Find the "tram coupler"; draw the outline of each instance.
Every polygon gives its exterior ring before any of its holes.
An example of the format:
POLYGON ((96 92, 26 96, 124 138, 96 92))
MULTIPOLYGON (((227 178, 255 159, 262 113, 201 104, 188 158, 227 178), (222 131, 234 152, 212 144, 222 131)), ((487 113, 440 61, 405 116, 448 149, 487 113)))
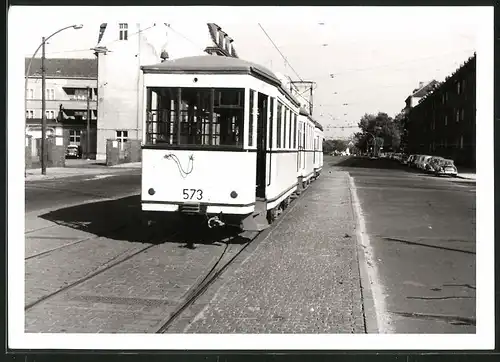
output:
POLYGON ((220 220, 218 216, 214 216, 210 218, 209 218, 207 223, 209 228, 220 227, 222 227, 226 224, 220 220))

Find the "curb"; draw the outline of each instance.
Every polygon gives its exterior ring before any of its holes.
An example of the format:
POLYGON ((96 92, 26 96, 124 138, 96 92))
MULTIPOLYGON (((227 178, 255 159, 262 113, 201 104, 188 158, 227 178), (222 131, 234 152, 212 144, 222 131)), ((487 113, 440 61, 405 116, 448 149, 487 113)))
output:
POLYGON ((457 175, 456 177, 461 179, 473 181, 475 182, 476 180, 477 179, 465 177, 457 175))

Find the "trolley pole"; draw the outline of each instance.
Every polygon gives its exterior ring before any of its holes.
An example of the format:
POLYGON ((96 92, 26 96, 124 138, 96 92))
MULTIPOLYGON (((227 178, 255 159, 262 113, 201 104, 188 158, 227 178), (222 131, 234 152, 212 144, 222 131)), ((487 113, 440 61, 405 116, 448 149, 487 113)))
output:
POLYGON ((46 40, 44 36, 42 39, 42 48, 41 67, 42 75, 41 73, 42 91, 42 118, 41 141, 41 171, 42 175, 46 175, 47 147, 46 140, 47 123, 46 116, 46 99, 45 95, 46 91, 45 70, 45 44, 46 40))
POLYGON ((86 155, 87 159, 90 159, 90 120, 91 116, 90 105, 91 89, 88 85, 87 88, 87 120, 86 149, 86 155))

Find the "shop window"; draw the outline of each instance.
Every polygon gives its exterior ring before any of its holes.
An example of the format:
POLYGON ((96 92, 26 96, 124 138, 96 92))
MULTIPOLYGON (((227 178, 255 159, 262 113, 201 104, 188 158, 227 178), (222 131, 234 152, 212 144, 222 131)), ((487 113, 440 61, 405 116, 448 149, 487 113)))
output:
POLYGON ((128 24, 126 23, 120 23, 119 26, 119 40, 128 40, 128 24))

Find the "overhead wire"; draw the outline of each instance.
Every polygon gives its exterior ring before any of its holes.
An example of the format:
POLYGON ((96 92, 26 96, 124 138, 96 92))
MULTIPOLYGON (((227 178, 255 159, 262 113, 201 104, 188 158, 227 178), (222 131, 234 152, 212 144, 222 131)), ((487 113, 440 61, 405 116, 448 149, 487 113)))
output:
POLYGON ((298 78, 300 81, 304 81, 293 67, 288 60, 283 54, 279 48, 272 39, 259 22, 258 24, 259 26, 262 30, 266 36, 273 45, 278 52, 285 61, 287 63, 298 78))

